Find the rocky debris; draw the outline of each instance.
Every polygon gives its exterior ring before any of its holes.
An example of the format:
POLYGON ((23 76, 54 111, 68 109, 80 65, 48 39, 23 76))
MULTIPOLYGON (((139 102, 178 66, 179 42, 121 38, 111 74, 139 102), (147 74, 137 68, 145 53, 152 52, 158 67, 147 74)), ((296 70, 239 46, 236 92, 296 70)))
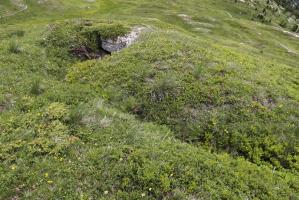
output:
POLYGON ((117 52, 124 48, 128 47, 136 41, 141 33, 145 28, 146 27, 134 27, 131 32, 127 34, 124 36, 119 36, 118 38, 114 39, 105 39, 101 38, 102 42, 101 47, 102 45, 102 49, 108 52, 117 52))

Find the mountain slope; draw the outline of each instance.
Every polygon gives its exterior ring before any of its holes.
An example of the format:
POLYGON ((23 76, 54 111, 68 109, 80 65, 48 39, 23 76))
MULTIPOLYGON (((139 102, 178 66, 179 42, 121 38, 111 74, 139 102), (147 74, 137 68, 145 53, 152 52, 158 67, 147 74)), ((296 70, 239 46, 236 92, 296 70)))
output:
POLYGON ((289 19, 287 14, 266 10, 265 20, 257 18, 267 5, 267 1, 258 1, 253 5, 247 2, 226 0, 151 1, 145 0, 58 1, 54 0, 42 1, 27 0, 28 9, 12 17, 1 19, 0 40, 0 81, 0 199, 246 199, 297 199, 299 195, 298 155, 299 89, 298 83, 299 39, 297 34, 279 26, 281 19, 289 19), (103 37, 115 37, 126 34, 129 27, 143 30, 137 41, 129 47, 104 58, 87 60, 99 56, 103 37))

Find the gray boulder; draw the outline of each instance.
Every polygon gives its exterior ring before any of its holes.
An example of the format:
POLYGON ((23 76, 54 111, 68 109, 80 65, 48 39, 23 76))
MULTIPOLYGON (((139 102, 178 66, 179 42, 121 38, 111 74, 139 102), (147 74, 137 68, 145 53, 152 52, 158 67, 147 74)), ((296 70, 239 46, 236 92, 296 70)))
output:
POLYGON ((145 28, 146 27, 134 27, 131 32, 124 36, 121 36, 115 39, 105 39, 101 38, 102 42, 102 48, 107 51, 110 52, 117 52, 129 46, 135 42, 138 38, 141 33, 145 28))

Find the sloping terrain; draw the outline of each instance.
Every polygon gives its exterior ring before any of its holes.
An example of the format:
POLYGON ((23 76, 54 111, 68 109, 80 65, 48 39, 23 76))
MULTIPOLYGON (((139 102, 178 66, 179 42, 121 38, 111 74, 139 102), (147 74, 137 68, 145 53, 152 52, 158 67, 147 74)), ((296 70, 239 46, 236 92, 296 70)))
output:
POLYGON ((3 0, 0 5, 0 18, 4 18, 11 17, 17 14, 26 10, 27 8, 27 6, 23 0, 3 0))
MULTIPOLYGON (((178 1, 144 0, 71 0, 67 1, 51 0, 26 0, 28 10, 0 20, 0 199, 299 199, 299 193, 299 108, 299 35, 294 28, 297 23, 296 16, 283 10, 273 1, 195 0, 178 1), (119 36, 123 36, 138 26, 142 32, 135 43, 120 51, 104 57, 102 45, 104 37, 115 41, 119 36)), ((6 1, 0 7, 3 14, 12 8, 10 2, 6 1)))

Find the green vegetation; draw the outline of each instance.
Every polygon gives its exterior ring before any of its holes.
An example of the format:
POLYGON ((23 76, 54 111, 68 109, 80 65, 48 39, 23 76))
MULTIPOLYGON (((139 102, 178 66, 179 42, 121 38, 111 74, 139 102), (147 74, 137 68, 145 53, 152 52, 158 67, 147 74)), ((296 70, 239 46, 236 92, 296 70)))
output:
MULTIPOLYGON (((298 143, 299 123, 299 37, 277 26, 290 16, 285 13, 266 14, 266 18, 256 18, 268 1, 259 0, 253 8, 250 3, 231 0, 203 0, 169 1, 138 0, 58 1, 54 0, 40 1, 27 0, 28 9, 18 15, 0 20, 0 81, 0 199, 270 199, 283 199, 294 200, 299 198, 299 147, 298 143), (101 38, 115 39, 130 32, 131 27, 146 27, 134 45, 101 59, 94 59, 100 52, 101 38), (86 57, 75 53, 83 49, 86 57)), ((9 9, 8 3, 0 8, 9 9)), ((286 21, 285 27, 289 28, 290 22, 286 21)))
POLYGON ((288 11, 293 13, 298 16, 299 16, 299 1, 297 0, 275 0, 278 4, 284 6, 287 11, 288 9, 288 11))
POLYGON ((123 36, 127 34, 130 30, 128 27, 124 27, 122 24, 108 23, 100 23, 92 26, 86 27, 83 32, 91 39, 91 41, 96 41, 92 40, 94 37, 101 37, 104 39, 116 39, 120 36, 123 36))
POLYGON ((21 124, 26 128, 26 133, 22 132, 22 128, 12 134, 6 135, 6 140, 11 139, 1 146, 1 159, 5 159, 1 169, 1 193, 4 199, 17 195, 21 198, 32 199, 45 198, 45 193, 49 199, 65 198, 70 199, 85 199, 99 197, 106 199, 160 199, 186 199, 190 198, 221 199, 259 198, 268 199, 295 199, 297 194, 293 193, 298 189, 298 179, 289 173, 275 172, 266 167, 259 167, 242 159, 232 159, 227 154, 216 155, 173 139, 171 132, 166 128, 147 123, 142 123, 131 116, 110 108, 98 100, 79 107, 72 114, 67 106, 61 103, 52 103, 47 107, 12 119, 13 116, 6 116, 7 120, 1 119, 6 129, 16 123, 21 124), (76 127, 77 132, 71 131, 76 127))
POLYGON ((201 43, 193 39, 175 32, 168 34, 157 32, 149 35, 146 39, 123 53, 115 56, 117 62, 113 62, 109 59, 78 64, 71 68, 67 76, 68 80, 76 82, 88 83, 96 87, 100 87, 111 103, 115 103, 127 111, 138 114, 142 118, 162 124, 166 124, 176 132, 178 137, 189 142, 200 142, 216 150, 226 150, 235 155, 241 155, 258 164, 262 162, 268 162, 277 167, 281 167, 298 169, 298 152, 295 141, 299 113, 297 109, 298 99, 294 98, 281 99, 285 94, 286 85, 283 84, 286 80, 281 79, 282 75, 277 78, 266 80, 262 77, 254 75, 255 79, 251 79, 254 73, 269 75, 275 71, 279 74, 279 69, 284 69, 284 74, 288 69, 284 66, 275 65, 270 61, 258 61, 225 49, 221 49, 221 55, 211 53, 216 51, 211 46, 208 51, 200 47, 201 43), (282 85, 274 84, 279 81, 282 85), (200 74, 197 67, 201 68, 200 74), (211 62, 213 57, 213 67, 211 62), (258 70, 256 66, 260 66, 258 70))
POLYGON ((90 59, 101 53, 101 47, 103 39, 109 39, 116 40, 119 36, 123 36, 128 33, 130 29, 122 24, 116 23, 96 23, 92 21, 88 20, 84 21, 68 21, 63 23, 57 24, 53 24, 50 28, 48 33, 45 37, 41 42, 43 46, 47 47, 48 53, 52 54, 57 57, 65 57, 66 55, 73 56, 83 59, 90 59))
POLYGON ((2 16, 10 13, 11 12, 15 11, 17 9, 16 7, 11 1, 7 0, 3 0, 1 3, 0 8, 0 16, 2 16))
POLYGON ((16 53, 14 54, 21 53, 22 49, 21 48, 15 41, 12 41, 9 45, 9 49, 8 50, 12 53, 16 53))

